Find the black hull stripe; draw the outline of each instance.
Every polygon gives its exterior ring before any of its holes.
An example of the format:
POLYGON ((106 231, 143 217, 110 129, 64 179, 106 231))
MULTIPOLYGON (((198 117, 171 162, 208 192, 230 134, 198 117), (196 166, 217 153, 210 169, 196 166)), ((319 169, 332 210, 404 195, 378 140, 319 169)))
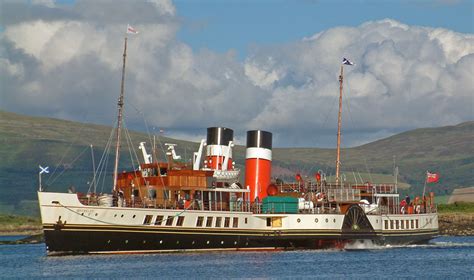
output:
MULTIPOLYGON (((61 230, 66 231, 94 231, 98 232, 102 231, 107 232, 152 233, 183 234, 225 235, 307 235, 349 235, 366 234, 408 236, 413 235, 434 234, 438 234, 438 230, 425 229, 405 231, 387 232, 380 231, 368 232, 343 232, 340 230, 322 229, 310 230, 292 230, 275 228, 262 230, 258 229, 239 230, 230 228, 228 229, 192 228, 176 227, 154 227, 114 226, 92 225, 83 226, 79 225, 71 225, 67 225, 61 226, 61 230)), ((57 230, 57 225, 50 224, 43 225, 43 230, 57 230)))

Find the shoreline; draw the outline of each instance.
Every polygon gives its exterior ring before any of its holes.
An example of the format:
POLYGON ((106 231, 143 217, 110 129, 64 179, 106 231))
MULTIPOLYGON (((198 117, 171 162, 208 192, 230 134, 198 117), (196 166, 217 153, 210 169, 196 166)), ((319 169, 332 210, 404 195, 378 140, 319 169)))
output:
POLYGON ((441 213, 438 218, 439 226, 439 235, 456 236, 474 236, 474 213, 441 213))

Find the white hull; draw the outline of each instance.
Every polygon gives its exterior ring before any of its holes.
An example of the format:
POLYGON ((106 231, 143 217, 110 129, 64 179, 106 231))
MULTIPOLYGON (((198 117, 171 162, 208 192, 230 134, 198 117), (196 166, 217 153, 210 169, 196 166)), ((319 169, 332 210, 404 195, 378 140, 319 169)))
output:
MULTIPOLYGON (((80 203, 76 194, 38 192, 46 243, 49 252, 104 252, 133 251, 148 252, 178 250, 188 250, 274 248, 316 248, 328 245, 334 245, 359 239, 369 239, 379 243, 417 243, 427 241, 438 233, 438 220, 437 213, 404 215, 363 215, 371 225, 365 229, 352 225, 351 229, 344 229, 344 221, 348 221, 347 214, 311 214, 307 213, 291 214, 255 214, 251 212, 210 211, 168 209, 85 206, 80 203), (87 244, 77 244, 77 240, 90 238, 90 240, 81 240, 87 244), (139 245, 132 246, 131 242, 143 242, 139 245), (157 220, 163 221, 157 224, 157 220)), ((359 223, 363 224, 362 218, 358 218, 359 223)))

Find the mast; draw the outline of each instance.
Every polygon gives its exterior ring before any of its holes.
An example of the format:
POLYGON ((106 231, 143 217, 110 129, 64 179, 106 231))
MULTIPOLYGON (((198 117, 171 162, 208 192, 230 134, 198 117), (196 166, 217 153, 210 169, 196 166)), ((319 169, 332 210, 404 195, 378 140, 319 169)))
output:
POLYGON ((342 103, 343 83, 343 65, 341 65, 340 75, 339 78, 340 86, 339 105, 338 120, 337 141, 337 147, 336 168, 336 185, 340 184, 339 183, 340 169, 340 153, 341 133, 341 129, 342 109, 342 103))
POLYGON ((127 38, 126 36, 124 42, 123 65, 122 71, 121 90, 120 95, 118 101, 118 115, 116 133, 116 144, 115 157, 114 172, 113 191, 116 192, 117 190, 117 186, 118 168, 120 152, 120 142, 121 134, 122 120, 124 100, 124 86, 125 70, 126 60, 127 42, 127 38))

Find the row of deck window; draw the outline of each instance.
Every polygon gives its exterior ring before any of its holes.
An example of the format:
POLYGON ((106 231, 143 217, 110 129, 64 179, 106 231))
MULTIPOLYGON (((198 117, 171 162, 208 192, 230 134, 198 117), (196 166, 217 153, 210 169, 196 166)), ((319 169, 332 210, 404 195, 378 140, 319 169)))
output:
POLYGON ((384 228, 387 229, 418 229, 419 227, 419 222, 416 218, 416 220, 410 219, 412 220, 385 220, 384 223, 384 228), (389 226, 390 224, 390 228, 389 226))
MULTIPOLYGON (((218 228, 222 226, 228 228, 230 227, 231 219, 230 217, 214 217, 210 216, 206 218, 206 221, 204 216, 198 216, 196 223, 196 227, 203 227, 204 223, 204 219, 206 222, 204 227, 214 227, 218 228)), ((147 225, 155 224, 154 225, 158 226, 162 226, 164 225, 169 226, 173 226, 174 221, 177 216, 167 216, 167 217, 160 215, 157 216, 154 223, 153 222, 153 215, 146 215, 142 224, 147 225)), ((232 227, 237 229, 239 222, 239 217, 232 217, 232 227)), ((177 219, 176 226, 183 226, 184 222, 184 216, 178 216, 177 219)))
MULTIPOLYGON (((213 223, 215 228, 222 227, 222 217, 215 217, 215 221, 213 216, 209 216, 206 218, 206 222, 205 227, 213 227, 213 223)), ((196 223, 196 227, 202 227, 204 224, 204 218, 206 217, 200 216, 197 219, 196 223)), ((229 217, 224 217, 223 227, 230 227, 231 218, 229 217)), ((233 229, 238 227, 238 217, 233 217, 232 220, 232 225, 233 229)))

